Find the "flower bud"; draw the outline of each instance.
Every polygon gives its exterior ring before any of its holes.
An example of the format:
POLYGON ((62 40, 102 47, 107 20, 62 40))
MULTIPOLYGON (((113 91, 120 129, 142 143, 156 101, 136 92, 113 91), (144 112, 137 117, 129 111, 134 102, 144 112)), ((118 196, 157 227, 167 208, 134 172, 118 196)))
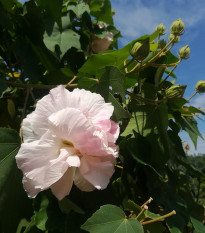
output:
POLYGON ((105 37, 103 38, 99 38, 93 34, 92 35, 92 51, 95 53, 100 53, 108 49, 111 44, 113 41, 113 37, 114 37, 112 32, 106 32, 105 37))
POLYGON ((150 48, 149 42, 149 38, 145 39, 147 40, 135 42, 130 50, 130 55, 137 60, 138 60, 142 61, 143 60, 148 56, 150 48))
POLYGON ((111 15, 115 15, 116 14, 115 9, 112 9, 111 13, 113 14, 111 15))
POLYGON ((175 21, 171 24, 170 30, 171 34, 178 35, 176 36, 182 35, 184 31, 185 25, 181 19, 179 19, 175 21))
POLYGON ((197 83, 195 87, 196 91, 199 93, 205 93, 205 81, 201 81, 197 82, 197 83))
POLYGON ((179 50, 179 57, 182 59, 188 59, 189 58, 190 50, 189 46, 187 45, 183 47, 179 50))
POLYGON ((166 91, 166 96, 169 98, 182 98, 184 94, 185 90, 187 86, 185 85, 173 85, 168 89, 166 91))
POLYGON ((170 34, 169 39, 170 42, 171 40, 173 44, 174 43, 178 43, 180 41, 180 37, 173 34, 170 34), (172 41, 172 40, 173 40, 174 41, 172 41))
POLYGON ((160 36, 165 34, 165 30, 166 30, 164 25, 163 24, 159 24, 155 29, 155 31, 157 31, 158 32, 160 36))

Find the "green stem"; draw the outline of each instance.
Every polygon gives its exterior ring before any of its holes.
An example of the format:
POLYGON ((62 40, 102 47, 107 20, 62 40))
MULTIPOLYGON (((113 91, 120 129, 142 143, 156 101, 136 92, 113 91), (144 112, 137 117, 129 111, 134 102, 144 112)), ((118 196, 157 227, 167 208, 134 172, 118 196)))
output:
POLYGON ((189 102, 198 92, 197 90, 187 101, 189 102))

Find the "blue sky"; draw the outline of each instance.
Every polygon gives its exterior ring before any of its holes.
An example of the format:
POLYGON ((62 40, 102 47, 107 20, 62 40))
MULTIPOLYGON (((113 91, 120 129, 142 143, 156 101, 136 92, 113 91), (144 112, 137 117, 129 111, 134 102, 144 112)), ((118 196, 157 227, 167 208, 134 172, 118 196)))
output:
MULTIPOLYGON (((174 0, 170 1, 164 0, 111 0, 112 8, 115 9, 116 13, 114 17, 115 26, 120 30, 123 37, 119 41, 119 46, 121 47, 133 40, 145 34, 151 34, 157 25, 161 23, 165 25, 167 34, 162 38, 167 39, 169 35, 169 27, 174 20, 181 18, 186 25, 185 32, 181 39, 180 43, 176 44, 172 51, 176 56, 179 49, 180 48, 188 44, 191 49, 190 58, 182 62, 175 71, 178 78, 176 82, 178 84, 188 85, 184 98, 188 98, 195 92, 194 88, 196 83, 200 80, 205 80, 205 61, 204 57, 205 49, 205 45, 204 41, 205 37, 205 0, 174 0)), ((182 131, 181 135, 182 139, 189 144, 191 148, 190 153, 205 153, 205 141, 200 139, 198 141, 198 146, 196 151, 193 144, 186 133, 182 131)), ((200 95, 198 94, 191 100, 191 104, 197 107, 205 108, 205 94, 200 95)), ((199 129, 205 139, 205 118, 205 117, 201 117, 204 121, 198 120, 199 129)), ((20 0, 20 2, 25 2, 25 0, 20 0)))
MULTIPOLYGON (((204 41, 205 37, 205 0, 174 0, 170 1, 164 0, 111 0, 112 8, 115 9, 116 13, 114 17, 115 26, 120 30, 123 37, 119 41, 119 47, 123 46, 129 42, 145 34, 150 34, 154 31, 155 27, 161 23, 165 25, 167 34, 162 38, 167 39, 169 35, 169 29, 172 22, 177 19, 181 18, 185 24, 185 33, 181 38, 180 43, 176 44, 172 51, 176 56, 180 48, 188 44, 191 50, 190 57, 189 59, 182 62, 175 71, 178 78, 176 82, 178 84, 188 85, 184 97, 188 98, 195 92, 194 88, 196 83, 200 80, 205 80, 205 60, 204 56, 205 50, 205 45, 204 41)), ((197 151, 194 146, 186 132, 181 133, 182 140, 188 142, 191 148, 190 153, 205 153, 205 141, 200 139, 198 141, 197 151)), ((191 104, 197 107, 205 108, 205 94, 200 95, 198 94, 191 100, 191 104)), ((204 121, 198 120, 199 129, 205 139, 205 118, 205 117, 201 117, 204 121)))

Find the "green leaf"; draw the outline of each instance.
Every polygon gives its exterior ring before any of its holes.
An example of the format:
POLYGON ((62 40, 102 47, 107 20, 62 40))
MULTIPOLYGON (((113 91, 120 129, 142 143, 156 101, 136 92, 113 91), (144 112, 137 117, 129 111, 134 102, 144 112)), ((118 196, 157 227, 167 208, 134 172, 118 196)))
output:
POLYGON ((108 24, 113 25, 112 12, 110 0, 92 0, 90 4, 91 15, 96 17, 98 21, 102 21, 108 24))
POLYGON ((0 186, 0 224, 3 232, 8 233, 15 232, 17 228, 19 222, 22 217, 27 217, 31 210, 31 202, 28 198, 22 186, 22 175, 20 171, 16 166, 15 157, 19 149, 21 141, 17 132, 11 129, 4 128, 0 128, 0 181, 1 179, 0 186))
POLYGON ((186 131, 189 135, 196 149, 197 147, 197 141, 198 137, 201 137, 203 140, 203 138, 198 129, 197 125, 197 121, 192 117, 189 117, 181 116, 177 111, 174 115, 175 118, 177 122, 181 125, 182 129, 186 131))
POLYGON ((151 212, 147 210, 146 210, 144 214, 145 214, 145 216, 151 219, 155 219, 161 216, 159 215, 161 214, 156 214, 151 212))
POLYGON ((34 207, 35 209, 34 214, 35 224, 37 227, 39 229, 43 231, 47 230, 52 231, 59 229, 63 229, 64 228, 65 216, 61 211, 59 207, 58 202, 55 197, 54 197, 51 195, 45 195, 45 193, 41 193, 35 198, 34 207))
POLYGON ((49 12, 50 14, 55 20, 60 28, 62 27, 61 16, 62 12, 61 14, 62 4, 62 0, 57 0, 53 1, 47 0, 36 0, 39 6, 43 8, 49 12))
POLYGON ((46 25, 46 30, 44 34, 44 43, 46 44, 47 48, 56 53, 59 57, 63 57, 66 52, 71 48, 73 47, 79 49, 81 49, 80 40, 80 35, 71 29, 70 28, 71 25, 69 13, 68 14, 62 17, 62 31, 61 28, 55 23, 52 27, 48 18, 48 22, 46 25))
POLYGON ((197 219, 193 217, 190 217, 192 223, 194 228, 196 231, 196 233, 204 233, 205 231, 205 227, 202 222, 201 222, 197 219))
POLYGON ((122 105, 114 96, 114 94, 119 94, 124 102, 125 100, 124 81, 124 74, 117 68, 112 66, 108 66, 103 69, 99 72, 103 74, 102 75, 100 79, 99 83, 97 87, 97 92, 103 96, 106 102, 110 102, 113 104, 114 108, 114 113, 113 115, 115 120, 117 121, 121 118, 129 118, 130 114, 125 110, 124 109, 122 105))
POLYGON ((0 96, 1 98, 3 93, 8 87, 5 82, 4 80, 0 79, 0 96))
POLYGON ((119 68, 121 68, 125 65, 123 65, 124 60, 128 58, 130 55, 130 49, 135 42, 147 39, 148 38, 155 38, 155 33, 151 34, 153 35, 146 35, 135 40, 134 40, 128 44, 124 47, 118 50, 108 50, 104 52, 99 54, 95 54, 90 57, 81 68, 79 71, 78 77, 83 77, 85 73, 86 74, 97 75, 95 74, 99 71, 98 70, 106 66, 115 66, 119 68))
POLYGON ((142 226, 140 222, 134 218, 129 218, 127 219, 124 213, 119 207, 111 205, 104 205, 89 218, 81 227, 83 229, 91 233, 121 233, 143 233, 144 231, 142 226))
POLYGON ((88 4, 87 4, 83 2, 80 3, 75 6, 76 5, 69 5, 67 6, 67 10, 72 10, 79 19, 85 12, 88 12, 89 14, 90 10, 88 4))
POLYGON ((155 223, 148 224, 144 226, 144 232, 147 233, 163 233, 167 232, 164 230, 166 230, 164 226, 159 222, 155 222, 155 223))
POLYGON ((71 211, 75 211, 77 213, 81 214, 85 214, 85 212, 78 206, 73 202, 70 200, 66 198, 62 199, 64 200, 59 201, 59 206, 62 212, 66 214, 70 213, 71 211))
POLYGON ((122 136, 126 136, 130 134, 133 134, 133 130, 136 130, 137 132, 137 127, 135 118, 133 117, 132 117, 129 122, 126 128, 122 134, 120 135, 122 136))

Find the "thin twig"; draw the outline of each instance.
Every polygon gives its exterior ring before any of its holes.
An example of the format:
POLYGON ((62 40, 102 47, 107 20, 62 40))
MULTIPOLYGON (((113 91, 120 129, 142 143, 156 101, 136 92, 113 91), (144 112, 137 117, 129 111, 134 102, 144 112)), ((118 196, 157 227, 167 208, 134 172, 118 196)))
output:
POLYGON ((187 101, 189 102, 198 92, 197 90, 187 101))

